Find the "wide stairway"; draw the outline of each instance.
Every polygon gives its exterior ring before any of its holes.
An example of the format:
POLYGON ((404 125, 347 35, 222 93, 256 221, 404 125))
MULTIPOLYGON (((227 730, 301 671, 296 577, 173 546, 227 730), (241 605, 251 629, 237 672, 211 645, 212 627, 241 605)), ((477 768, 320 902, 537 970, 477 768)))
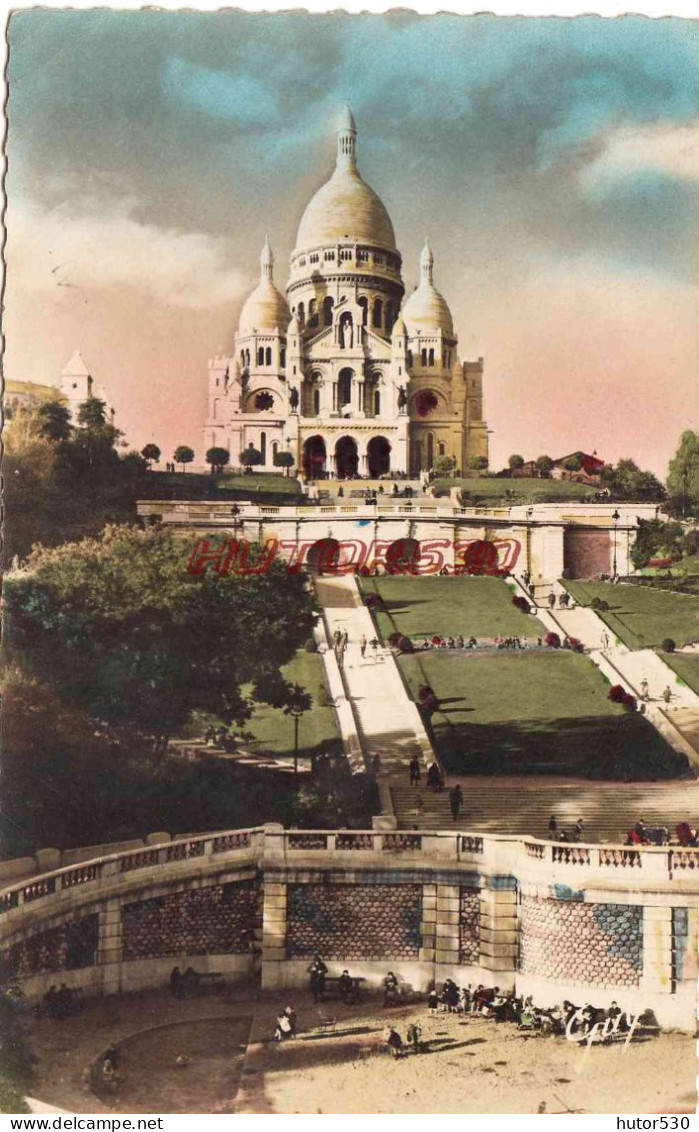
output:
POLYGON ((673 834, 676 824, 687 819, 693 826, 699 819, 699 782, 695 779, 684 779, 673 782, 630 783, 574 781, 552 777, 456 776, 447 778, 447 789, 436 794, 426 786, 424 776, 418 786, 410 786, 407 771, 402 779, 392 778, 390 789, 395 812, 401 828, 440 829, 452 828, 504 834, 508 833, 547 838, 550 816, 555 815, 559 829, 569 830, 580 817, 584 822, 584 841, 619 843, 637 820, 643 819, 648 827, 667 826, 673 834), (465 805, 458 819, 454 821, 449 807, 448 788, 457 782, 461 785, 465 805), (418 793, 425 805, 419 814, 415 804, 418 793))

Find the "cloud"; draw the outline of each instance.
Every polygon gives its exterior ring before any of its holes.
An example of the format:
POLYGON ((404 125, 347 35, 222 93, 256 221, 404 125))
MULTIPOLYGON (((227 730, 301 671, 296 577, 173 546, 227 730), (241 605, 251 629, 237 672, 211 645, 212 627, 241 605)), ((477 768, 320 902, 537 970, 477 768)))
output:
POLYGON ((699 124, 683 126, 667 126, 659 125, 635 129, 621 127, 607 136, 599 153, 589 164, 580 170, 579 178, 583 188, 599 196, 608 188, 628 178, 649 173, 661 174, 673 180, 699 181, 699 124))
POLYGON ((98 289, 129 287, 165 306, 200 308, 227 306, 238 302, 253 284, 249 276, 230 267, 230 248, 225 241, 198 232, 179 232, 137 222, 128 215, 130 206, 123 201, 121 205, 95 215, 66 205, 48 212, 27 204, 9 209, 6 255, 8 270, 8 296, 17 293, 40 296, 51 293, 55 298, 59 287, 68 295, 71 288, 86 294, 98 289))
POLYGON ((277 101, 270 88, 253 76, 239 71, 235 73, 202 67, 177 57, 168 61, 163 78, 163 89, 177 100, 198 108, 211 115, 235 122, 244 127, 267 124, 277 120, 279 112, 277 101))

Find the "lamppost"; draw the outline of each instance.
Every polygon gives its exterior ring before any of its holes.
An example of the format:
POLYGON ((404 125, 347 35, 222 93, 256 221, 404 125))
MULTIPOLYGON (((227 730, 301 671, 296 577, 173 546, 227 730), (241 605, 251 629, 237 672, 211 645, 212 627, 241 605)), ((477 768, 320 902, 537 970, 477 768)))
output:
POLYGON ((527 572, 531 579, 531 524, 534 511, 533 507, 528 507, 526 512, 527 524, 526 528, 527 542, 527 572))
POLYGON ((620 518, 620 513, 616 509, 612 515, 612 518, 614 523, 613 546, 613 578, 615 581, 617 573, 617 525, 620 518))
POLYGON ((233 529, 234 539, 237 539, 238 529, 244 526, 244 524, 238 517, 240 513, 240 508, 235 503, 231 509, 231 514, 233 518, 233 529))

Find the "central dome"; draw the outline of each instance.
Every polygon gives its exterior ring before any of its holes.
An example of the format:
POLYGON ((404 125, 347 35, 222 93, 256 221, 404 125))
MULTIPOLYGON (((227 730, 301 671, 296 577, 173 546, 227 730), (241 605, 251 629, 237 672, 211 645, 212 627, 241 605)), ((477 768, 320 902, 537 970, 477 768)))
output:
POLYGON ((356 167, 356 129, 351 112, 348 107, 338 132, 337 164, 331 179, 318 190, 307 206, 299 226, 295 251, 336 244, 346 239, 371 245, 377 245, 391 251, 396 251, 394 230, 387 210, 378 196, 361 178, 356 167))

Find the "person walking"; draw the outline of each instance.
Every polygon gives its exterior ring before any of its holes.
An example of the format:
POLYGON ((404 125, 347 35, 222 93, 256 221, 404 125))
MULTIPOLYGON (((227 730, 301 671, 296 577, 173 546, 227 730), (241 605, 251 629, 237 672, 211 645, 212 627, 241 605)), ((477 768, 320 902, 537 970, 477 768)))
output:
POLYGON ((349 638, 347 630, 344 630, 341 635, 341 645, 343 652, 348 648, 349 638))
POLYGON ((456 784, 449 792, 449 802, 453 820, 457 819, 463 804, 463 795, 462 790, 459 784, 456 784))
POLYGON ((421 1044, 422 1030, 418 1023, 414 1021, 408 1028, 406 1036, 406 1040, 412 1047, 415 1054, 421 1053, 421 1044))
POLYGON ((415 785, 419 783, 421 776, 420 763, 418 757, 414 755, 409 764, 410 780, 410 785, 415 785))
POLYGON ((672 694, 669 684, 664 690, 662 694, 662 697, 664 701, 666 706, 669 706, 672 694))
POLYGON ((548 829, 549 837, 552 841, 557 839, 557 820, 554 814, 550 819, 548 825, 548 829))
POLYGON ((367 639, 365 635, 362 635, 360 642, 360 650, 361 658, 364 659, 365 657, 367 645, 367 639))
POLYGON ((551 591, 548 597, 548 602, 550 610, 553 611, 555 607, 556 601, 556 596, 554 591, 551 591))
POLYGON ((649 686, 647 678, 644 676, 642 680, 640 685, 641 691, 641 697, 645 702, 649 702, 649 686))

